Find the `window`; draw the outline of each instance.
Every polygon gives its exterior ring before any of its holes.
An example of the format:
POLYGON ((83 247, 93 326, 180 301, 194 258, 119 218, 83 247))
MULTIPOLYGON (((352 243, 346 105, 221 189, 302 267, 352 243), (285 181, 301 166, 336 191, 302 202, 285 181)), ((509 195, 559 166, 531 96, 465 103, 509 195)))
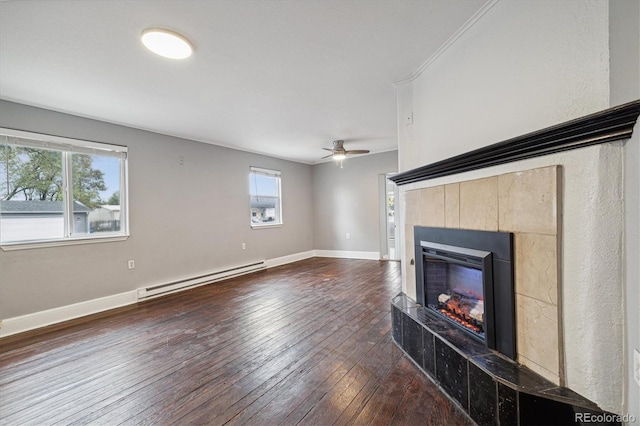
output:
POLYGON ((251 227, 259 227, 282 224, 281 175, 279 171, 250 167, 250 195, 251 227))
POLYGON ((126 193, 127 147, 70 139, 0 128, 0 244, 7 246, 26 244, 93 240, 97 238, 128 236, 126 193))

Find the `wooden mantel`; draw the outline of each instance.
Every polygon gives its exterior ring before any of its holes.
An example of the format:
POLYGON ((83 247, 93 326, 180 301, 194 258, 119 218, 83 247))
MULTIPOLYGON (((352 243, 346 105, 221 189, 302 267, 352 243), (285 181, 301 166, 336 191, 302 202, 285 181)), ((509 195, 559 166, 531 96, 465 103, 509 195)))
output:
POLYGON ((390 179, 398 185, 402 185, 512 162, 598 144, 627 139, 631 137, 634 126, 640 114, 640 100, 631 102, 537 131, 474 150, 460 155, 394 175, 390 179))

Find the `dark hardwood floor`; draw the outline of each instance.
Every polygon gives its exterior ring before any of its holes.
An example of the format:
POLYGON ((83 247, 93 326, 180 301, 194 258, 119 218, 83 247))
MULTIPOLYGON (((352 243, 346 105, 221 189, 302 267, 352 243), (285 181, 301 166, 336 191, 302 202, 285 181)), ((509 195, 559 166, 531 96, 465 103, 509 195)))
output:
POLYGON ((0 425, 97 424, 130 424, 153 425, 176 424, 285 424, 411 424, 464 425, 473 423, 456 407, 401 353, 391 340, 390 298, 400 291, 400 269, 398 263, 358 260, 313 258, 57 325, 0 340, 0 425))

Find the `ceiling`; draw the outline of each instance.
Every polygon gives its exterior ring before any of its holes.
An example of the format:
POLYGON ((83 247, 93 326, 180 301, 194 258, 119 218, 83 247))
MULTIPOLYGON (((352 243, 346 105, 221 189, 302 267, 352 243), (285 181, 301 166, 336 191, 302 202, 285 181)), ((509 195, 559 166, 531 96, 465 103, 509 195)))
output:
POLYGON ((8 100, 166 134, 312 164, 318 162, 334 139, 346 139, 346 149, 370 149, 373 153, 397 149, 396 98, 393 82, 410 76, 483 6, 486 0, 364 1, 157 1, 67 1, 0 1, 0 98, 8 100), (174 61, 156 56, 144 48, 139 37, 142 30, 159 26, 182 33, 194 44, 194 55, 186 60, 174 61))

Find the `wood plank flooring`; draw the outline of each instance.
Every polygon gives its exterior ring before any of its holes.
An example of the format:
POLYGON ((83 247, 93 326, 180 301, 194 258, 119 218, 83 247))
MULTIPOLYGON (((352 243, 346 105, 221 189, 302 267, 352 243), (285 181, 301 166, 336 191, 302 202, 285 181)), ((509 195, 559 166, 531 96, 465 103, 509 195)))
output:
POLYGON ((99 424, 117 425, 222 424, 288 425, 405 424, 462 425, 473 424, 401 352, 391 341, 390 298, 401 290, 399 263, 358 260, 314 258, 240 277, 0 340, 0 425, 99 424))

